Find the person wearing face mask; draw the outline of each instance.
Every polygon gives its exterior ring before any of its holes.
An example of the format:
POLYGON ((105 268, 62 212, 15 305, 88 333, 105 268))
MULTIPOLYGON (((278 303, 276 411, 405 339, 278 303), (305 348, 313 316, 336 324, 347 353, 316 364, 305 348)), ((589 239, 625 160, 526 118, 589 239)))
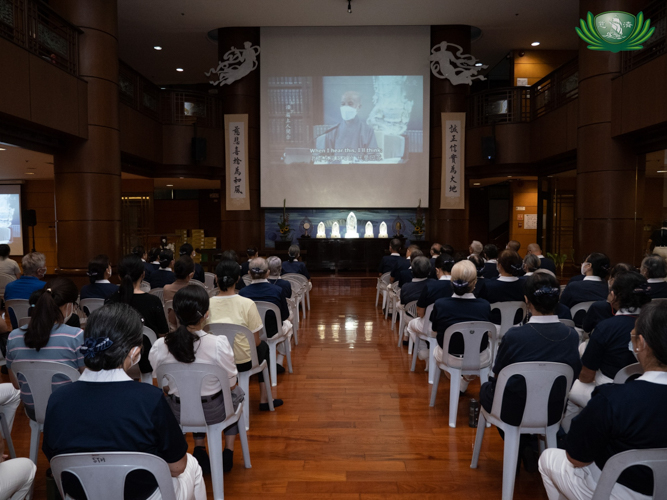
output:
MULTIPOLYGON (((56 361, 83 371, 83 355, 77 350, 83 343, 83 330, 66 325, 73 313, 79 290, 72 281, 61 276, 48 282, 40 293, 31 316, 30 323, 11 332, 8 339, 6 361, 9 375, 14 387, 21 390, 21 398, 29 417, 34 419, 34 407, 30 389, 22 375, 18 380, 10 368, 14 361, 56 361)), ((54 378, 54 390, 63 386, 63 382, 70 382, 65 377, 54 378)))
POLYGON ((91 283, 83 286, 81 290, 80 297, 82 299, 94 298, 105 299, 105 300, 115 293, 118 289, 118 285, 112 284, 109 280, 112 275, 112 270, 108 255, 98 255, 89 262, 88 267, 88 276, 91 283))
MULTIPOLYGON (((581 265, 581 273, 583 279, 576 281, 570 281, 561 295, 560 302, 570 309, 581 302, 606 300, 609 290, 606 280, 611 268, 609 259, 604 253, 591 253, 581 265)), ((585 311, 580 311, 573 319, 577 327, 581 327, 585 315, 585 311)))
MULTIPOLYGON (((62 387, 51 395, 46 413, 42 450, 49 461, 56 455, 79 452, 142 452, 158 456, 167 462, 171 473, 175 496, 179 500, 206 500, 206 490, 200 466, 192 455, 187 454, 188 444, 177 421, 160 389, 148 384, 134 382, 126 372, 139 361, 142 349, 142 326, 140 314, 126 304, 111 304, 96 310, 88 319, 85 332, 85 341, 78 351, 85 364, 85 370, 77 381, 62 387)), ((124 499, 161 499, 154 477, 148 471, 138 470, 129 473, 124 484, 124 499)), ((62 480, 67 499, 80 500, 86 497, 75 475, 64 474, 62 480)))
POLYGON ((362 108, 360 92, 352 91, 347 91, 342 96, 340 109, 342 120, 339 124, 328 130, 324 135, 324 147, 328 149, 351 149, 355 152, 336 152, 334 156, 347 156, 352 158, 364 155, 366 149, 377 149, 378 147, 374 130, 363 120, 358 116, 358 112, 362 108))

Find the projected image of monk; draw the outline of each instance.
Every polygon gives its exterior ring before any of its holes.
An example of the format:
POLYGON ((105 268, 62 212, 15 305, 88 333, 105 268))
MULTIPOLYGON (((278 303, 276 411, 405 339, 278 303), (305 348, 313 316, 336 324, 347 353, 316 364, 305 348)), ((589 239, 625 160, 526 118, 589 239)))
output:
POLYGON ((324 144, 326 148, 351 154, 365 154, 367 149, 378 149, 375 132, 370 126, 359 118, 358 113, 362 106, 361 95, 355 91, 347 91, 342 95, 340 111, 342 120, 339 123, 324 134, 324 144))

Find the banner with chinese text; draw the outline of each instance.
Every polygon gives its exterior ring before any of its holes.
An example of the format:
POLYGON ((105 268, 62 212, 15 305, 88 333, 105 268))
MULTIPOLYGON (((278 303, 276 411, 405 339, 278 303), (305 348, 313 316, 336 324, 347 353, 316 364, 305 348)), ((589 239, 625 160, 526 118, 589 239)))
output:
POLYGON ((237 115, 224 115, 225 135, 226 167, 226 210, 250 210, 248 171, 247 159, 248 153, 246 134, 248 125, 248 115, 244 114, 237 115))
POLYGON ((465 125, 466 113, 441 113, 442 125, 442 162, 441 185, 441 209, 465 209, 465 125))

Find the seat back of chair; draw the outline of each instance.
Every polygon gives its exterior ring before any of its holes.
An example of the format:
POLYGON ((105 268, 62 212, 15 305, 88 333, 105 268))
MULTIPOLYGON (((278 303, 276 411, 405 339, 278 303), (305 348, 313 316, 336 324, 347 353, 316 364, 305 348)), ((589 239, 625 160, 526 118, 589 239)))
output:
POLYGON ((561 363, 536 361, 538 362, 527 362, 515 363, 505 367, 499 373, 495 391, 491 414, 500 420, 503 395, 507 382, 512 376, 517 375, 523 376, 526 384, 526 401, 521 426, 537 428, 548 427, 548 413, 549 399, 552 388, 557 379, 565 377, 566 383, 562 405, 563 411, 567 400, 567 395, 572 385, 574 375, 571 366, 561 363))
POLYGON ((157 336, 155 332, 150 328, 146 326, 143 326, 143 335, 147 337, 149 339, 151 346, 156 342, 157 338, 157 336))
POLYGON ((14 329, 18 327, 18 320, 21 318, 28 317, 29 316, 28 312, 30 308, 29 301, 25 299, 14 299, 5 301, 5 308, 10 318, 11 324, 14 329))
POLYGON ((590 307, 594 302, 595 301, 589 301, 587 302, 582 302, 575 305, 571 308, 570 309, 571 316, 574 320, 577 313, 581 311, 587 312, 590 307))
POLYGON ((256 301, 255 304, 259 312, 263 325, 263 331, 265 336, 267 335, 266 328, 266 313, 271 310, 275 314, 278 331, 276 336, 283 335, 282 320, 281 315, 279 307, 272 303, 260 301, 256 301))
POLYGON ((234 414, 232 399, 229 383, 229 374, 221 367, 213 364, 195 363, 171 363, 160 365, 156 371, 159 386, 165 376, 169 375, 170 381, 178 390, 180 401, 180 425, 186 427, 205 427, 206 423, 201 398, 201 391, 205 376, 212 376, 217 379, 220 383, 224 400, 225 414, 228 418, 234 414))
POLYGON ((29 324, 31 319, 30 317, 26 317, 24 318, 20 318, 18 321, 18 327, 24 326, 29 324))
POLYGON ((411 301, 405 305, 405 311, 410 317, 415 318, 417 317, 417 313, 416 311, 417 305, 417 301, 411 301))
POLYGON ((169 300, 163 303, 163 305, 164 313, 167 320, 167 323, 169 323, 169 310, 173 310, 173 300, 169 300))
POLYGON ((35 413, 35 420, 40 424, 44 424, 45 414, 49 398, 52 393, 52 382, 55 375, 62 374, 74 383, 78 379, 80 374, 78 370, 62 363, 50 361, 17 361, 11 364, 11 370, 17 377, 20 373, 25 379, 30 388, 33 400, 35 413))
POLYGON ((205 275, 205 283, 206 287, 210 290, 216 288, 216 277, 215 273, 205 272, 204 277, 205 275))
POLYGON ((516 324, 520 322, 525 318, 527 310, 526 302, 521 301, 508 301, 504 302, 496 302, 491 305, 491 311, 498 309, 501 315, 501 326, 498 338, 501 340, 505 333, 516 324), (520 321, 516 323, 515 319, 516 315, 519 310, 522 310, 522 317, 520 321))
POLYGON ((391 277, 391 273, 389 272, 385 272, 387 273, 382 274, 379 279, 387 285, 389 285, 391 277))
POLYGON ((140 288, 142 292, 148 293, 151 291, 151 287, 150 283, 144 280, 144 281, 141 282, 140 288))
POLYGON ((104 306, 104 299, 94 298, 90 298, 86 299, 82 299, 80 302, 80 306, 86 316, 90 316, 94 311, 104 306))
POLYGON ((255 341, 253 333, 245 326, 228 323, 210 323, 204 327, 204 331, 205 331, 214 335, 221 335, 226 337, 233 349, 235 340, 237 335, 243 335, 246 339, 250 347, 250 352, 253 369, 260 364, 257 355, 255 347, 255 341))
POLYGON ((16 276, 4 273, 0 273, 0 297, 4 296, 5 287, 8 283, 16 280, 16 276))
POLYGON ((490 322, 473 321, 475 322, 464 322, 458 323, 449 327, 445 330, 443 342, 443 358, 445 357, 452 335, 458 332, 462 335, 464 342, 464 351, 461 370, 478 370, 481 366, 481 355, 480 350, 484 334, 487 334, 489 338, 489 345, 496 336, 496 326, 490 322))
POLYGON ((281 276, 282 279, 287 279, 291 278, 299 281, 300 283, 305 284, 308 282, 308 278, 298 273, 287 273, 281 276))
POLYGON ((559 319, 560 322, 565 325, 572 328, 575 328, 575 324, 573 320, 563 319, 559 319))
POLYGON ((191 279, 188 284, 188 286, 192 285, 197 286, 204 288, 206 288, 206 285, 200 281, 195 279, 191 279))
POLYGON ((430 318, 435 304, 431 304, 426 308, 424 316, 423 328, 423 332, 426 334, 430 333, 432 330, 432 324, 430 318))
POLYGON ((77 477, 82 486, 87 498, 91 499, 124 500, 124 487, 127 474, 135 470, 145 470, 149 472, 155 477, 163 500, 176 500, 172 479, 168 465, 162 458, 148 453, 128 452, 101 452, 97 453, 79 453, 59 455, 51 459, 50 464, 54 478, 63 498, 66 496, 62 489, 62 473, 66 471, 77 477))
POLYGON ((209 290, 209 298, 216 296, 219 292, 220 291, 219 288, 214 288, 209 290))
POLYGON ((302 281, 296 278, 295 278, 293 274, 288 274, 290 275, 283 275, 279 278, 289 282, 292 288, 293 293, 301 293, 304 287, 302 281))
POLYGON ((157 288, 152 288, 148 293, 152 295, 157 296, 160 300, 160 301, 164 303, 163 295, 164 291, 165 290, 161 287, 157 288))
POLYGON ((626 383, 629 379, 633 380, 639 376, 643 375, 644 371, 640 363, 635 363, 625 367, 618 371, 614 379, 614 384, 622 384, 626 383))
POLYGON ((659 303, 663 302, 667 302, 667 298, 652 298, 651 301, 655 303, 655 302, 659 303))
POLYGON ((252 281, 251 275, 247 274, 242 277, 242 278, 246 286, 250 285, 252 281))
POLYGON ((661 497, 667 489, 667 448, 662 448, 658 449, 653 449, 631 450, 619 453, 611 457, 606 463, 596 487, 592 500, 608 500, 612 495, 612 490, 616 483, 618 478, 623 471, 631 466, 642 465, 648 467, 652 470, 654 483, 653 496, 656 499, 661 497), (658 492, 663 492, 660 496, 658 492))

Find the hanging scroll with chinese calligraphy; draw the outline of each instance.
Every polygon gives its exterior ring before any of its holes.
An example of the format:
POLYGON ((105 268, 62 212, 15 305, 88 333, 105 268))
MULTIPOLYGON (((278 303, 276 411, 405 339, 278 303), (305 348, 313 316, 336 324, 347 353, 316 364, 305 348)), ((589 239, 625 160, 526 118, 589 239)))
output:
POLYGON ((442 125, 442 148, 441 200, 440 209, 465 209, 465 113, 441 113, 442 125))
POLYGON ((248 115, 244 114, 237 115, 224 115, 226 156, 226 210, 250 210, 250 205, 248 175, 249 175, 247 162, 248 154, 246 135, 248 123, 248 115))

